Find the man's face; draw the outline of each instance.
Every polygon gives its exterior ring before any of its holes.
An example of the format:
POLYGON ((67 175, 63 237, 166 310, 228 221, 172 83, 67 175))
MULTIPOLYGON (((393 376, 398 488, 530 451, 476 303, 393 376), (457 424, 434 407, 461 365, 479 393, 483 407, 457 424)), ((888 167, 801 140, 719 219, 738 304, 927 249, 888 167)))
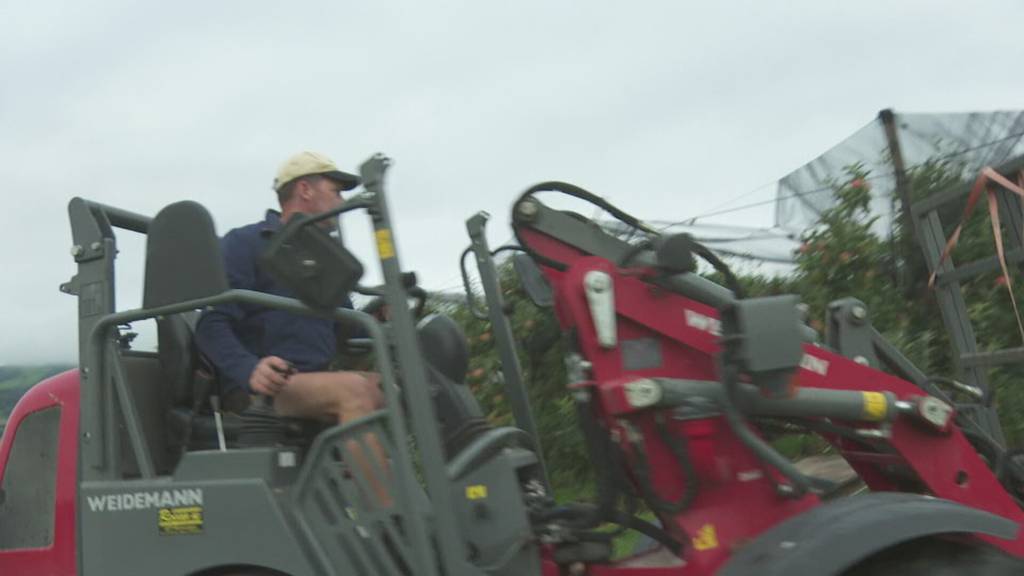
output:
POLYGON ((325 177, 321 177, 307 183, 310 187, 310 194, 307 208, 311 214, 323 212, 339 207, 343 202, 341 186, 338 182, 325 177))

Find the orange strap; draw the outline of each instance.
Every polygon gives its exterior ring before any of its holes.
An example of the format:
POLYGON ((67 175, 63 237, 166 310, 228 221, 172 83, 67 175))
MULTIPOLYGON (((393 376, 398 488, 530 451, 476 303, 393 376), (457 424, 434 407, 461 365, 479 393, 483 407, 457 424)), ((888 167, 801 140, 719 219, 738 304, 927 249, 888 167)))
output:
POLYGON ((1024 169, 1019 173, 1017 185, 990 167, 984 167, 975 182, 968 197, 966 206, 960 222, 948 240, 941 256, 929 279, 929 288, 933 287, 941 264, 948 258, 953 248, 957 244, 964 225, 973 211, 982 191, 986 192, 991 223, 998 257, 1005 282, 1015 314, 1020 333, 1024 342, 1024 327, 1012 287, 1012 280, 1008 271, 1001 234, 1001 227, 995 191, 989 184, 993 182, 1024 199, 1024 169))

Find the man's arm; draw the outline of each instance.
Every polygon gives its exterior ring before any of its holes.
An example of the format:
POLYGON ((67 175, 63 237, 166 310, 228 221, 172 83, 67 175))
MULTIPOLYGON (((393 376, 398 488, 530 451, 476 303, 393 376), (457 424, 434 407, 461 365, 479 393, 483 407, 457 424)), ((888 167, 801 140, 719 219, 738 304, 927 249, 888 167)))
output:
MULTIPOLYGON (((237 335, 239 326, 244 317, 244 311, 239 304, 224 304, 205 310, 196 327, 196 343, 198 348, 215 367, 225 389, 238 389, 272 396, 278 393, 287 383, 292 368, 287 362, 276 356, 259 357, 246 348, 237 335)), ((239 234, 229 232, 221 242, 229 284, 234 289, 256 289, 256 245, 239 234)))
POLYGON ((196 341, 200 350, 215 367, 226 389, 236 388, 251 393, 257 393, 272 396, 277 394, 287 383, 288 376, 293 372, 293 368, 284 360, 276 356, 258 357, 250 353, 239 341, 234 331, 230 313, 220 307, 204 312, 196 331, 196 341))
MULTIPOLYGON (((245 313, 240 304, 226 303, 205 310, 197 325, 195 335, 196 344, 205 357, 214 365, 225 388, 239 387, 244 390, 251 391, 250 379, 261 359, 247 349, 239 339, 237 331, 245 313)), ((229 285, 237 289, 255 289, 256 260, 253 246, 238 234, 228 233, 222 240, 221 244, 229 285)))

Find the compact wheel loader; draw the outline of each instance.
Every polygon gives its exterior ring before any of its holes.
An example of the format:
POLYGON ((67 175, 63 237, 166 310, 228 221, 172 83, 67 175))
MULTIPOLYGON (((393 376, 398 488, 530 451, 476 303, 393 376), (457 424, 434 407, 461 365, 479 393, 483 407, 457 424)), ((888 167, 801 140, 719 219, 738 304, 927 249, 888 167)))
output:
POLYGON ((570 344, 568 387, 597 479, 596 503, 556 502, 552 496, 490 248, 483 233, 487 215, 480 213, 467 222, 499 351, 515 427, 489 424, 465 382, 468 346, 457 324, 440 314, 417 317, 415 277, 400 267, 384 183, 389 159, 376 155, 360 167, 365 190, 333 212, 293 217, 272 239, 261 263, 295 294, 293 299, 228 287, 211 215, 195 202, 172 203, 152 218, 75 197, 69 205, 77 273, 61 290, 78 298, 79 367, 31 387, 12 412, 0 445, 0 575, 64 576, 479 575, 731 576, 897 574, 1013 574, 1021 572, 1021 474, 990 428, 959 408, 950 392, 920 373, 872 329, 865 306, 852 298, 832 304, 825 343, 802 323, 796 297, 747 298, 724 262, 687 236, 661 234, 583 189, 554 181, 530 188, 513 205, 512 227, 519 242, 515 265, 536 303, 552 308, 570 344), (227 394, 196 350, 191 336, 196 312, 228 301, 335 319, 345 350, 370 355, 380 376, 387 407, 369 416, 339 425, 283 418, 261 399, 227 394), (847 497, 835 483, 803 473, 767 443, 761 426, 777 420, 823 436, 848 463, 868 491, 847 497), (113 299, 116 230, 146 235, 145 285, 142 308, 118 311, 113 299), (362 263, 316 223, 352 212, 365 212, 372 221, 383 285, 361 286, 362 263), (554 190, 595 203, 638 231, 630 243, 576 214, 550 208, 537 195, 554 190), (640 531, 651 545, 625 558, 612 558, 611 538, 622 530, 640 531), (353 290, 388 306, 388 320, 338 305, 353 290), (130 322, 156 321, 157 351, 133 350, 130 322), (723 287, 696 274, 695 256, 707 261, 727 279, 723 287), (388 505, 376 496, 382 487, 393 497, 388 505), (643 505, 655 520, 636 514, 643 505))

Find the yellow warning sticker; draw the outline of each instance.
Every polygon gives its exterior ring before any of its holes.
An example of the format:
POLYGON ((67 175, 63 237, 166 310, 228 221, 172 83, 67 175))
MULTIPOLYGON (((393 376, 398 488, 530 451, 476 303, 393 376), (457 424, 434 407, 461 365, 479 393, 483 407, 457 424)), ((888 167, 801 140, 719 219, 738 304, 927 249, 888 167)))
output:
POLYGON ((875 392, 862 392, 863 400, 863 415, 866 420, 881 421, 885 419, 888 411, 888 402, 886 397, 883 393, 875 392))
POLYGON ((698 551, 704 551, 714 549, 718 547, 719 543, 715 526, 711 524, 706 524, 698 530, 697 535, 692 538, 693 548, 698 551))
POLYGON ((160 508, 158 524, 160 533, 164 535, 172 535, 199 534, 203 532, 203 508, 199 506, 189 506, 191 507, 160 508))
POLYGON ((475 500, 486 499, 488 495, 487 485, 468 485, 465 490, 467 500, 475 500))
POLYGON ((376 231, 376 238, 379 255, 381 259, 389 259, 394 257, 395 253, 393 244, 391 234, 389 229, 381 229, 376 231))

